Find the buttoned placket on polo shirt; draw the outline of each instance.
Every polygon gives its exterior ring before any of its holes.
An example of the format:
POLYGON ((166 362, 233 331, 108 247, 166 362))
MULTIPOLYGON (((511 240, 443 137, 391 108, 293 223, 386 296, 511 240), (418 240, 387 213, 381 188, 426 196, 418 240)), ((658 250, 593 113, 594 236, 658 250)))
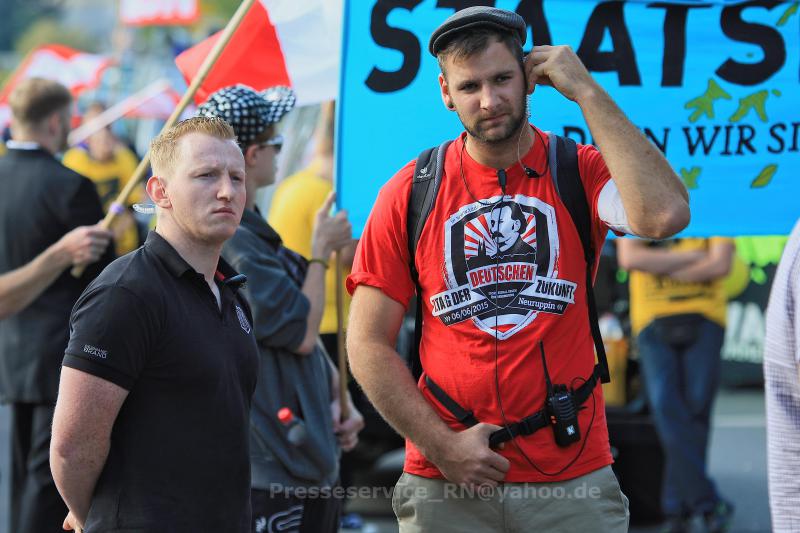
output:
POLYGON ((214 282, 216 283, 220 294, 219 305, 212 290, 202 275, 196 272, 192 272, 188 274, 192 280, 192 282, 202 294, 202 298, 209 303, 223 324, 227 324, 226 311, 234 299, 235 292, 232 288, 227 286, 215 278, 214 282))

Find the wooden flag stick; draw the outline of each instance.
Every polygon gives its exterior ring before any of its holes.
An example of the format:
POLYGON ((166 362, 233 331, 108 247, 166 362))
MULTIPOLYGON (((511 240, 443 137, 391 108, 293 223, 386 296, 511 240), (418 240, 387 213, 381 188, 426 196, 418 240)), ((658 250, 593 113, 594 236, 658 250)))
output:
MULTIPOLYGON (((199 87, 204 81, 248 11, 256 0, 243 0, 205 60, 175 109, 162 128, 161 133, 172 127, 194 97, 199 87)), ((127 200, 130 195, 143 178, 150 163, 150 154, 149 149, 134 172, 132 177, 111 205, 109 211, 101 222, 102 228, 109 229, 115 218, 124 211, 127 200)), ((73 277, 80 277, 85 269, 86 265, 77 265, 70 270, 73 277)))
POLYGON ((342 280, 343 267, 341 259, 341 250, 334 253, 336 284, 336 305, 337 327, 337 342, 340 404, 341 408, 341 419, 344 420, 348 419, 350 415, 347 399, 348 389, 348 370, 344 326, 344 288, 342 280))
POLYGON ((84 122, 77 128, 71 131, 68 137, 68 145, 75 146, 97 132, 123 117, 128 113, 138 108, 145 103, 168 90, 171 86, 167 80, 162 78, 150 84, 144 88, 126 98, 89 120, 84 122))

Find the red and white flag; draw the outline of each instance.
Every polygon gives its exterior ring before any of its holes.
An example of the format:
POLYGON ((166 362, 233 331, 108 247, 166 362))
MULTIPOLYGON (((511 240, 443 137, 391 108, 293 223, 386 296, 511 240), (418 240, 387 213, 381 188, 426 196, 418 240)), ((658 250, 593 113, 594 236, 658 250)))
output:
MULTIPOLYGON (((121 118, 166 119, 171 115, 182 97, 174 90, 166 79, 161 79, 153 82, 135 93, 128 96, 94 117, 80 125, 70 132, 68 140, 70 145, 75 145, 80 143, 96 132, 121 118)), ((191 105, 181 114, 180 119, 187 118, 194 115, 196 109, 191 105)))
MULTIPOLYGON (((262 90, 275 85, 290 85, 295 91, 300 105, 332 100, 337 97, 340 60, 342 9, 342 0, 260 0, 254 3, 196 94, 195 101, 199 104, 205 101, 210 94, 223 87, 240 83, 262 90)), ((219 37, 217 33, 176 57, 176 64, 189 84, 219 37)))
POLYGON ((184 25, 193 23, 200 17, 198 0, 120 0, 120 19, 123 24, 135 26, 158 25, 184 25))
POLYGON ((100 55, 86 53, 58 44, 43 45, 29 53, 0 92, 0 125, 3 125, 3 117, 10 118, 7 103, 10 94, 19 82, 28 78, 39 77, 57 81, 67 87, 75 97, 87 89, 95 88, 99 84, 103 71, 113 62, 109 57, 100 55))
POLYGON ((141 101, 138 106, 125 113, 124 117, 131 118, 156 119, 165 120, 170 117, 181 98, 181 94, 168 85, 164 89, 141 101))

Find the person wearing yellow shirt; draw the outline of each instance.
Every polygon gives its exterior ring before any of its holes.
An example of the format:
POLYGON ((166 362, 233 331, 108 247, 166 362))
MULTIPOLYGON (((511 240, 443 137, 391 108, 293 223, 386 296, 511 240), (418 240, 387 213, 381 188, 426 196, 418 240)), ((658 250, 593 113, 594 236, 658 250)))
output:
MULTIPOLYGON (((106 127, 94 133, 87 139, 86 147, 74 147, 65 152, 62 163, 71 169, 91 179, 95 185, 105 212, 109 210, 113 202, 132 176, 138 164, 137 156, 113 135, 110 129, 106 127)), ((130 209, 126 209, 115 220, 112 226, 118 257, 137 248, 140 244, 139 231, 130 209)), ((99 104, 92 104, 84 115, 85 122, 101 113, 105 109, 99 104)), ((143 189, 139 186, 128 199, 128 207, 143 200, 143 189)))
MULTIPOLYGON (((317 133, 317 143, 313 160, 306 168, 286 178, 277 185, 272 200, 268 216, 268 221, 281 237, 286 247, 302 255, 307 259, 312 259, 312 242, 315 219, 317 212, 333 189, 333 130, 334 118, 333 103, 323 106, 323 111, 317 133)), ((323 342, 329 354, 335 359, 337 355, 336 269, 332 263, 326 274, 326 285, 325 306, 320 331, 323 342)), ((340 251, 343 265, 341 283, 343 284, 350 271, 355 250, 355 241, 340 251)), ((347 292, 343 290, 343 322, 346 329, 346 322, 349 311, 350 297, 347 292)))
POLYGON ((729 527, 734 507, 719 495, 714 483, 707 474, 706 461, 712 404, 719 385, 727 303, 723 280, 731 268, 734 246, 729 238, 687 238, 656 242, 627 239, 618 240, 617 248, 620 267, 630 271, 630 312, 632 331, 637 340, 641 371, 652 415, 665 455, 665 466, 662 493, 662 509, 667 519, 664 531, 674 533, 688 532, 694 516, 701 515, 709 532, 723 532, 729 527))

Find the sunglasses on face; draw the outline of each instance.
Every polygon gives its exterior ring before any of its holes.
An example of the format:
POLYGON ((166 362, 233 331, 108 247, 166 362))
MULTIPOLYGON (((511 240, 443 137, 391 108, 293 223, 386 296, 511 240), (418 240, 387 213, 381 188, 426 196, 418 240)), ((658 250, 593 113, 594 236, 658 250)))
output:
POLYGON ((281 134, 277 134, 258 145, 261 147, 265 147, 269 146, 274 147, 276 153, 280 153, 283 143, 284 145, 284 136, 281 134))

